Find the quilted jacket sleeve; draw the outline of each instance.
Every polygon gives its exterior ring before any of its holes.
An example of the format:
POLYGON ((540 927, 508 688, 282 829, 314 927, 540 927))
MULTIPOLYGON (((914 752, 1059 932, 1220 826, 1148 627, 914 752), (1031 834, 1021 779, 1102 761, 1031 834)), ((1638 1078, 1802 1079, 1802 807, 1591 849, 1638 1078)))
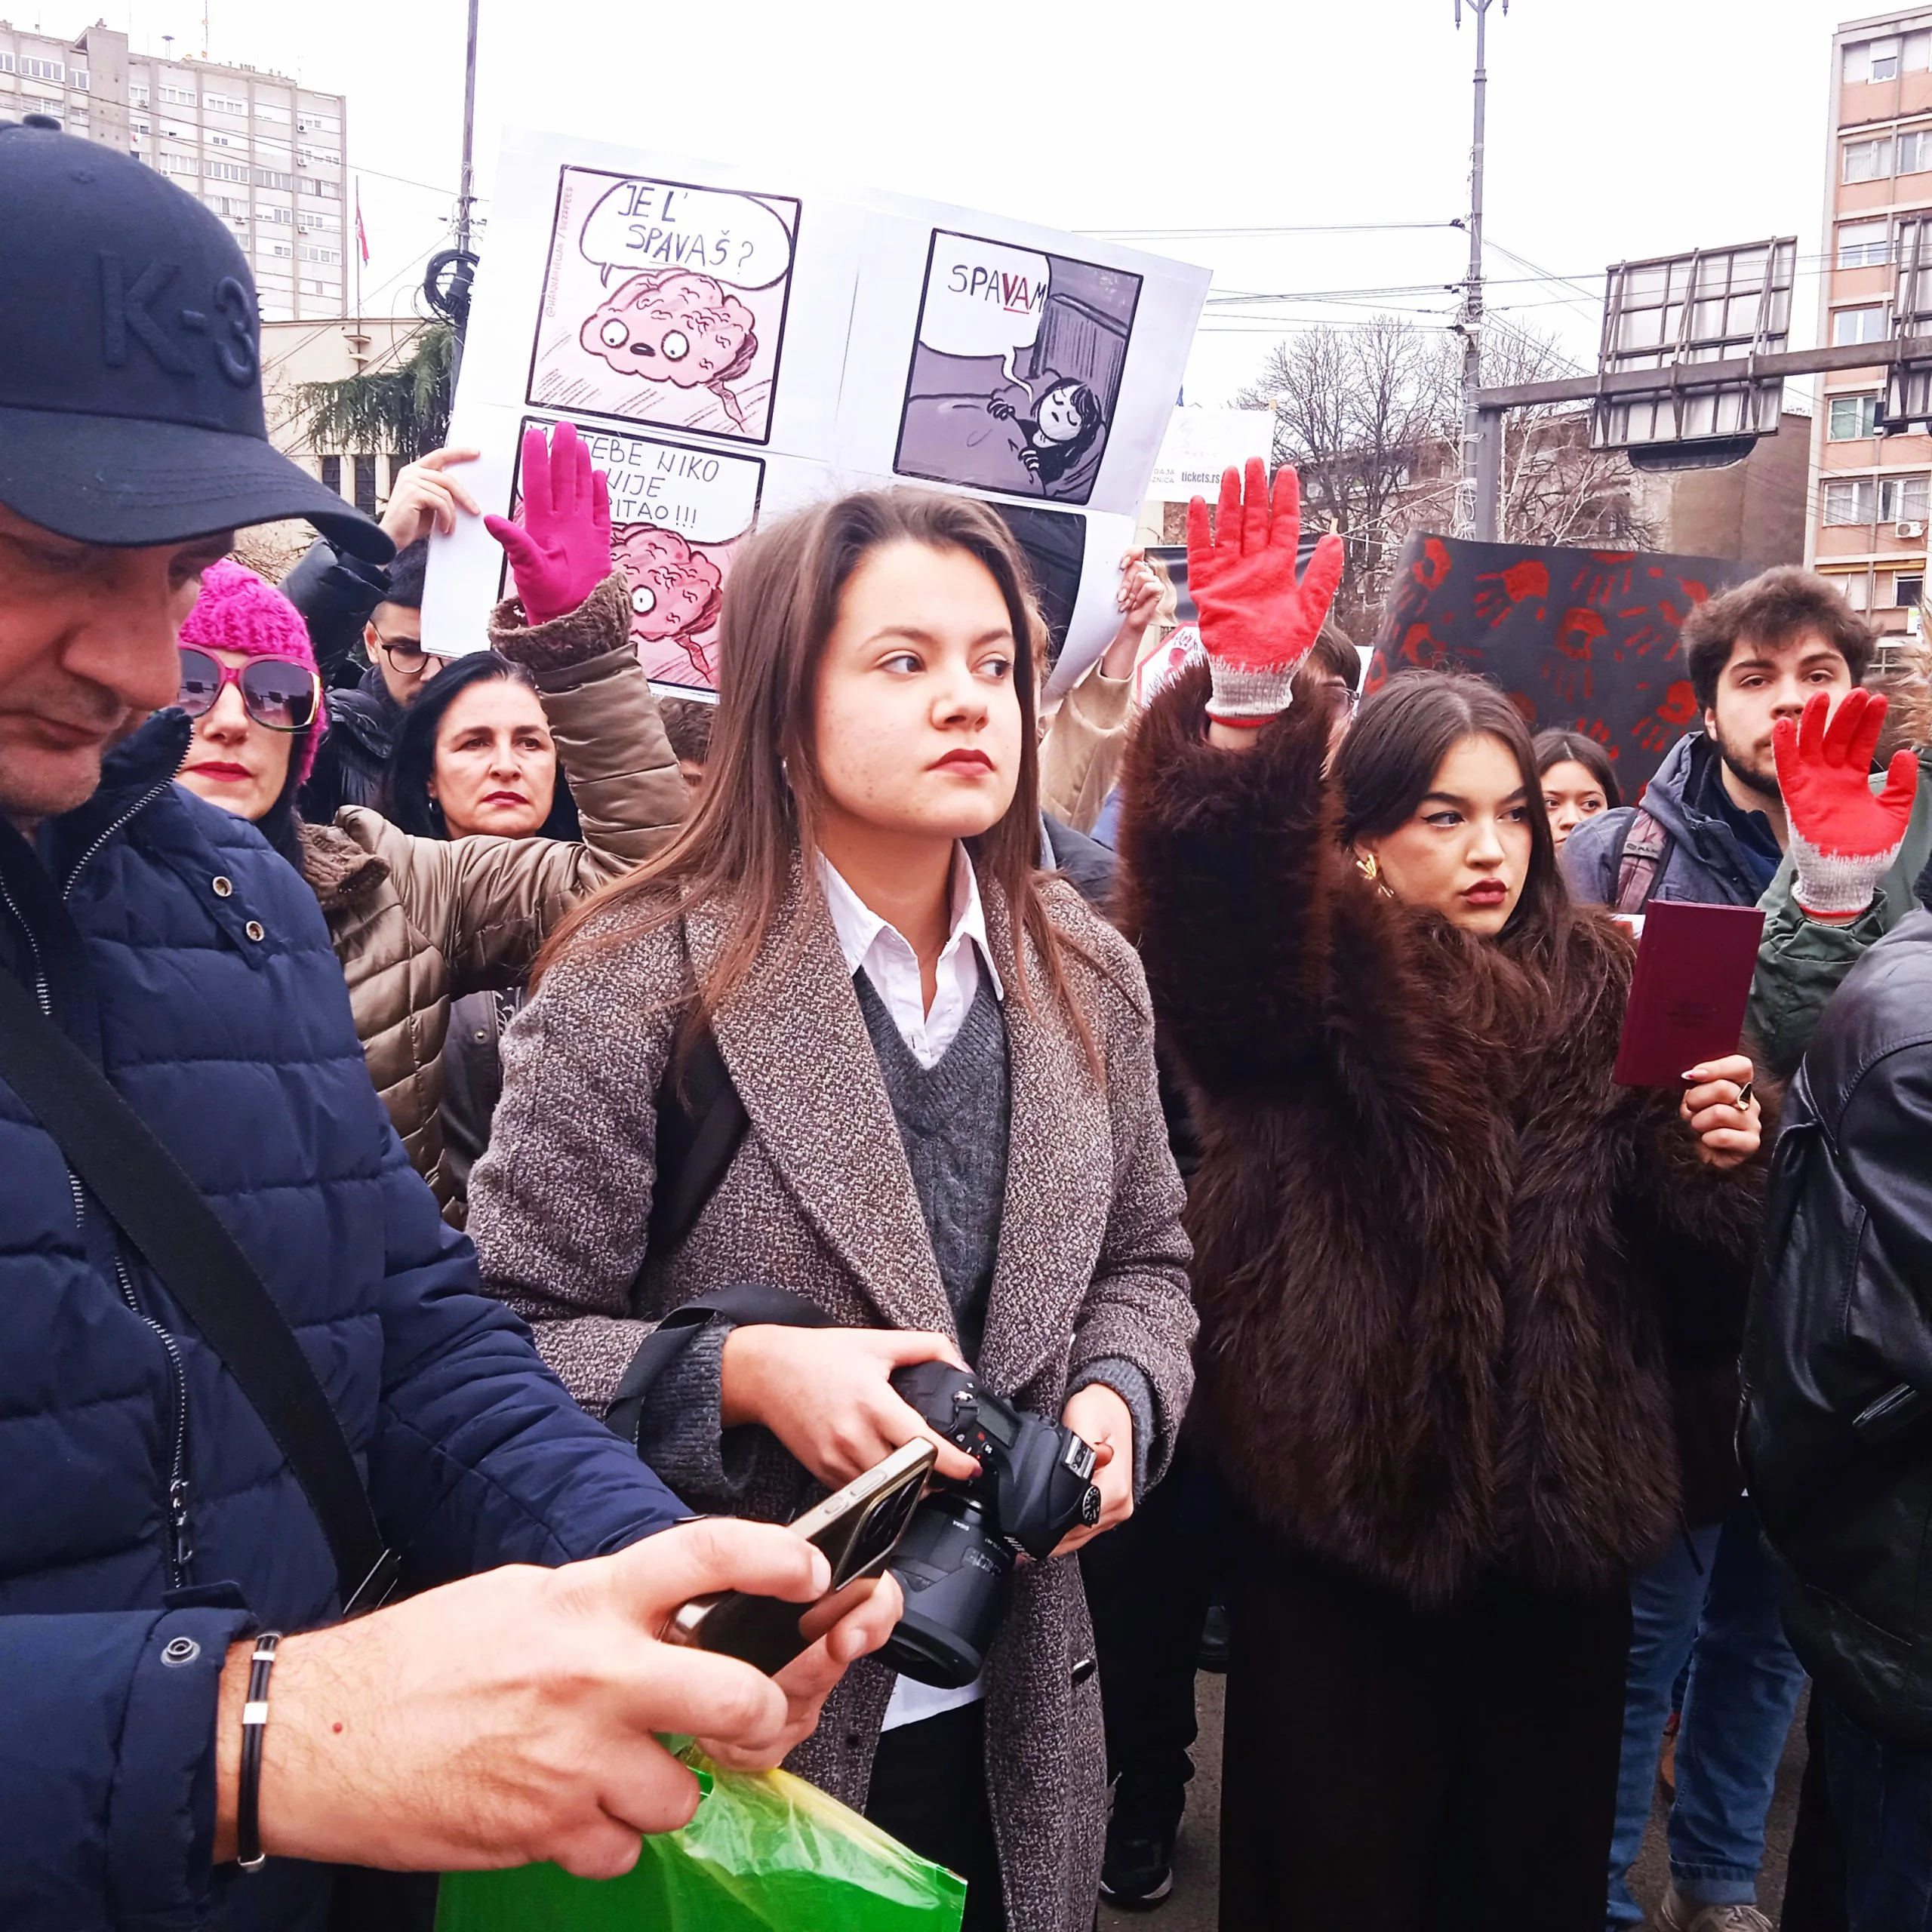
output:
POLYGON ((500 606, 492 620, 492 645, 529 669, 538 687, 578 808, 583 835, 579 841, 473 837, 448 841, 410 838, 372 817, 355 829, 385 861, 414 924, 438 941, 451 968, 453 997, 500 983, 504 973, 526 968, 563 914, 595 888, 632 869, 669 838, 686 815, 688 795, 648 682, 628 643, 629 601, 615 573, 575 611, 543 626, 522 627, 514 603, 500 606))
POLYGON ((69 1927, 112 1925, 118 1932, 169 1932, 205 1924, 213 1906, 214 1735, 219 1675, 229 1645, 253 1627, 240 1609, 148 1609, 116 1613, 0 1617, 0 1920, 13 1932, 66 1932, 69 1927))

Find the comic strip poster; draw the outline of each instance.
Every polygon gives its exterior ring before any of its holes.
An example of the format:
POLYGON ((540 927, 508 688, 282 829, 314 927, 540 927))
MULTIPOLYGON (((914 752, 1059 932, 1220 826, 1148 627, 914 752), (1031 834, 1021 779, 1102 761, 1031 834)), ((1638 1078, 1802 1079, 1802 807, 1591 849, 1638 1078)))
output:
POLYGON ((903 475, 1083 505, 1091 498, 1115 410, 1142 277, 1090 263, 1008 247, 986 238, 935 230, 931 238, 894 466, 903 475))
POLYGON ((799 204, 796 198, 720 192, 692 184, 568 166, 558 171, 557 204, 526 400, 558 414, 583 413, 763 443, 769 439, 772 393, 780 368, 799 204))
POLYGON ((1470 543, 1417 533, 1407 539, 1384 608, 1364 689, 1371 693, 1401 670, 1448 664, 1491 677, 1509 696, 1534 731, 1564 728, 1595 739, 1612 762, 1626 801, 1634 801, 1673 743, 1700 721, 1679 635, 1684 620, 1699 604, 1749 578, 1753 567, 1706 557, 1470 543))
MULTIPOLYGON (((515 129, 505 135, 486 256, 478 270, 450 439, 481 453, 465 481, 488 507, 513 509, 521 432, 574 422, 612 488, 614 552, 630 589, 632 638, 654 682, 666 691, 705 697, 716 690, 719 611, 735 556, 758 524, 844 490, 898 486, 953 489, 983 497, 1004 518, 1030 562, 1052 640, 1056 684, 1069 681, 1096 658, 1116 626, 1118 572, 1177 392, 1208 278, 1207 271, 1009 219, 869 191, 515 129)), ((472 518, 433 540, 423 617, 428 647, 445 654, 481 648, 489 605, 507 583, 502 553, 472 518)))

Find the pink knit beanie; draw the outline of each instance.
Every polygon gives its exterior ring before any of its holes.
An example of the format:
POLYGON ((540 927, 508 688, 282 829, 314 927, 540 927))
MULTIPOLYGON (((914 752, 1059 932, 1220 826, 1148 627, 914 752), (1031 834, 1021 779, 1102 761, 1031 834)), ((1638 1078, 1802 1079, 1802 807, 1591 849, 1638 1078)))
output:
MULTIPOLYGON (((314 673, 318 669, 305 621, 288 598, 257 574, 230 559, 223 558, 208 567, 203 574, 200 594, 179 635, 181 644, 259 656, 273 656, 294 660, 314 673)), ((296 763, 297 783, 307 780, 327 724, 325 706, 318 702, 317 719, 303 735, 296 763)))

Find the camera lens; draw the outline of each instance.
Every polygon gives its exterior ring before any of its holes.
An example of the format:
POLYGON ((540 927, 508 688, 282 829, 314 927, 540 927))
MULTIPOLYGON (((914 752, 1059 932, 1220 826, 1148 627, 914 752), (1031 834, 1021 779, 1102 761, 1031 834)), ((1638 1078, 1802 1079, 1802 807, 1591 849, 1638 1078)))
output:
POLYGON ((905 1611, 882 1654, 884 1662, 906 1676, 938 1688, 960 1688, 974 1681, 984 1666, 986 1654, 1005 1610, 1014 1558, 989 1531, 986 1508, 970 1494, 944 1493, 928 1497, 915 1515, 888 1566, 902 1587, 905 1611))

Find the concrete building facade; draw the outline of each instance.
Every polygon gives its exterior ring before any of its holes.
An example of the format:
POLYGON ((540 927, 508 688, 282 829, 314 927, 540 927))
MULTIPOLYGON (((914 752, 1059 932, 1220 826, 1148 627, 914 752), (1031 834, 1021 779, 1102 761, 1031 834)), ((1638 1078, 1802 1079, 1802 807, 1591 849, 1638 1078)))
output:
MULTIPOLYGON (((1884 341, 1894 334, 1900 223, 1932 211, 1932 5, 1862 18, 1839 27, 1832 45, 1819 340, 1835 345, 1884 341)), ((1885 371, 1878 369, 1835 371, 1823 377, 1812 445, 1813 488, 1806 557, 1887 634, 1902 635, 1914 626, 1924 592, 1928 521, 1932 521, 1932 438, 1921 427, 1910 433, 1881 435, 1885 371)))
POLYGON ((308 88, 282 75, 181 57, 161 59, 132 52, 127 35, 97 23, 72 42, 0 23, 0 118, 45 113, 72 132, 133 155, 198 195, 230 227, 250 260, 266 321, 341 318, 349 312, 354 217, 345 163, 347 114, 345 97, 308 88))

